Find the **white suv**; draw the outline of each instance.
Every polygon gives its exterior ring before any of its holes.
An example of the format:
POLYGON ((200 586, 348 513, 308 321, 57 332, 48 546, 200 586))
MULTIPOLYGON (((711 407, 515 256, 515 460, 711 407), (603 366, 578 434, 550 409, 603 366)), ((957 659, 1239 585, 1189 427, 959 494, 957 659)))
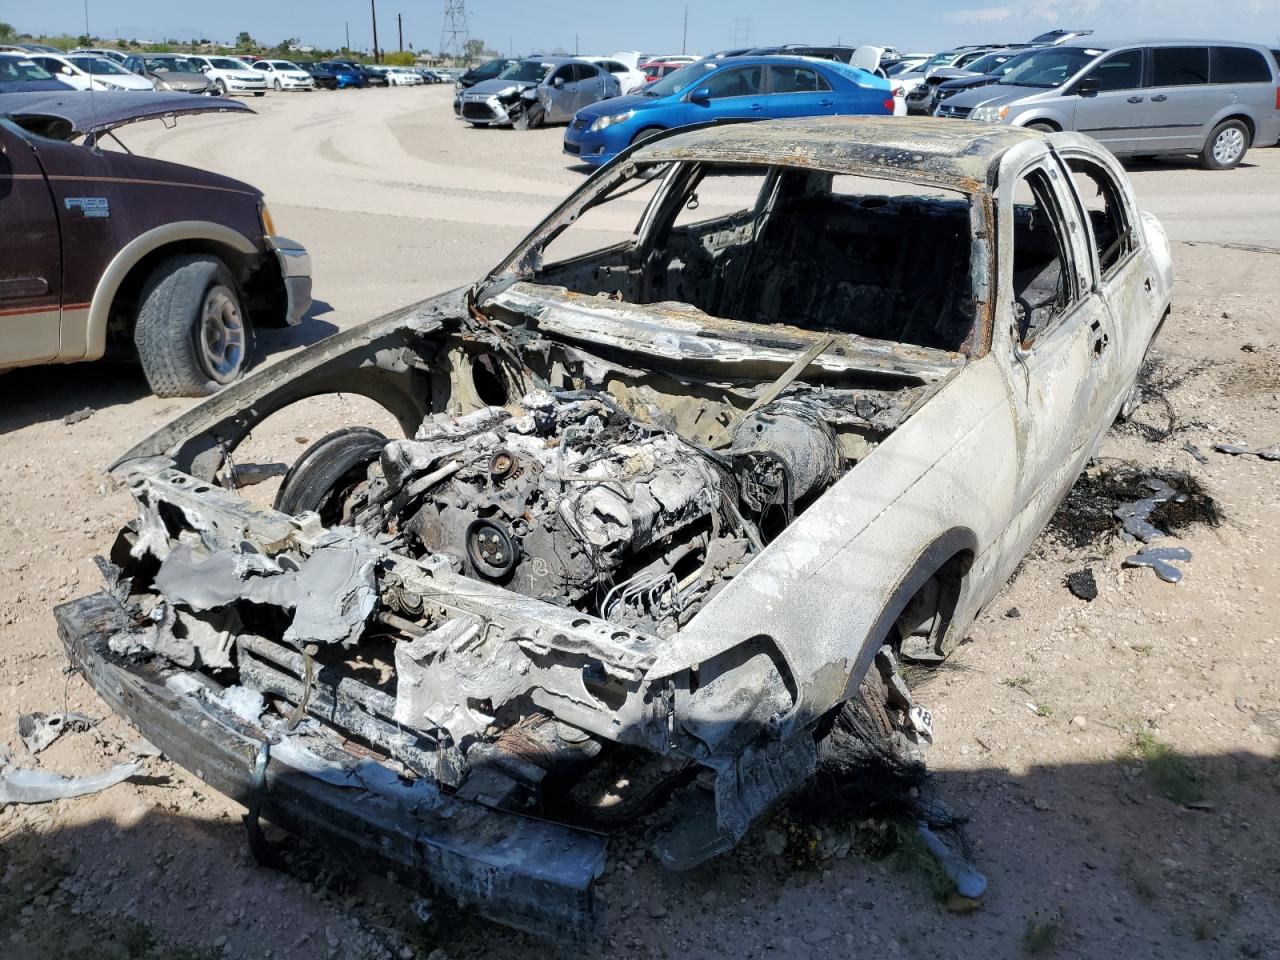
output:
POLYGON ((252 68, 265 74, 268 82, 277 92, 285 90, 314 90, 314 81, 310 74, 298 65, 286 60, 260 60, 253 63, 252 68))
POLYGON ((251 93, 255 96, 264 96, 268 88, 267 78, 263 73, 253 70, 249 64, 239 59, 229 57, 192 55, 187 58, 194 62, 215 86, 218 95, 227 96, 238 93, 251 93))

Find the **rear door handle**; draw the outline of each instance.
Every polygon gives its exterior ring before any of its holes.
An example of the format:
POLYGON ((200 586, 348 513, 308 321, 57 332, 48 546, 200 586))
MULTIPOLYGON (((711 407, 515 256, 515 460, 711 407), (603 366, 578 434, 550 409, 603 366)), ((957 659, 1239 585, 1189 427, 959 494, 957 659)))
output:
POLYGON ((1144 102, 1144 98, 1140 96, 1132 96, 1127 99, 1127 102, 1131 104, 1136 104, 1144 102))
POLYGON ((1151 97, 1152 102, 1163 102, 1168 99, 1167 95, 1159 94, 1151 97))
POLYGON ((828 107, 834 105, 834 101, 830 99, 823 99, 818 102, 820 106, 828 107))
POLYGON ((757 103, 752 103, 749 107, 750 110, 757 112, 765 110, 763 104, 757 103))

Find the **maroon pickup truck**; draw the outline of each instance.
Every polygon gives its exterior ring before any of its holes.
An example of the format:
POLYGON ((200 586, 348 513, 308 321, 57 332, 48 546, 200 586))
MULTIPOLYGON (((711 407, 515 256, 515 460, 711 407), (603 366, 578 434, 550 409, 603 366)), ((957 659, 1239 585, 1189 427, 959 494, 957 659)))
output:
POLYGON ((126 123, 202 112, 251 110, 240 102, 181 94, 121 93, 95 97, 78 94, 9 94, 0 99, 0 360, 0 371, 16 366, 100 359, 110 346, 134 347, 150 386, 160 396, 205 396, 242 377, 253 360, 253 326, 298 324, 311 304, 310 259, 301 245, 276 235, 260 190, 222 175, 102 147, 101 141, 126 123))

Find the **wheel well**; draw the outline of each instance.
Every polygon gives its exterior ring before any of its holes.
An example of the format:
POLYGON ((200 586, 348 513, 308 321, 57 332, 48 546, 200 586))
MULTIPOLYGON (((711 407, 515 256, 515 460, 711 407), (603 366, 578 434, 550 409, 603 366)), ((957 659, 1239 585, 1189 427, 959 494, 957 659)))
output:
POLYGON ((951 636, 955 612, 964 593, 965 581, 974 559, 973 551, 966 548, 957 551, 940 564, 909 599, 894 625, 900 653, 916 661, 935 662, 942 660, 955 645, 958 638, 951 636))
POLYGON ((1056 132, 1061 132, 1062 128, 1060 124, 1048 118, 1041 117, 1033 119, 1022 125, 1027 128, 1039 126, 1048 127, 1056 132))
POLYGON ((186 254, 205 254, 217 257, 226 265, 236 279, 240 295, 244 296, 252 270, 251 258, 228 246, 214 241, 194 239, 169 243, 146 254, 129 270, 117 289, 111 303, 108 338, 112 342, 131 342, 142 290, 148 278, 158 264, 171 257, 186 254))
POLYGON ((654 131, 660 133, 664 132, 668 129, 655 123, 638 130, 631 140, 631 144, 635 144, 642 135, 650 131, 654 131))
POLYGON ((1252 144, 1256 137, 1256 128, 1252 118, 1244 114, 1234 114, 1223 118, 1215 125, 1215 129, 1223 123, 1234 120, 1243 123, 1247 128, 1249 135, 1249 143, 1252 144))

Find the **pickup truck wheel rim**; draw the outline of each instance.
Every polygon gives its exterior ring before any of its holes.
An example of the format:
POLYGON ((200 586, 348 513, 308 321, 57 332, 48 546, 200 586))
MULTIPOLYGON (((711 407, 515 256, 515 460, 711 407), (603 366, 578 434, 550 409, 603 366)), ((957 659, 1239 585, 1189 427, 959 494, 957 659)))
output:
POLYGON ((232 292, 222 285, 214 285, 206 294, 201 313, 201 321, 198 339, 202 364, 210 378, 221 384, 229 384, 239 376, 244 362, 246 337, 244 323, 237 300, 232 292))
POLYGON ((1221 164, 1230 164, 1236 162, 1244 151, 1245 142, 1244 137, 1240 130, 1234 127, 1229 127, 1218 134, 1213 146, 1213 155, 1216 161, 1221 164))

